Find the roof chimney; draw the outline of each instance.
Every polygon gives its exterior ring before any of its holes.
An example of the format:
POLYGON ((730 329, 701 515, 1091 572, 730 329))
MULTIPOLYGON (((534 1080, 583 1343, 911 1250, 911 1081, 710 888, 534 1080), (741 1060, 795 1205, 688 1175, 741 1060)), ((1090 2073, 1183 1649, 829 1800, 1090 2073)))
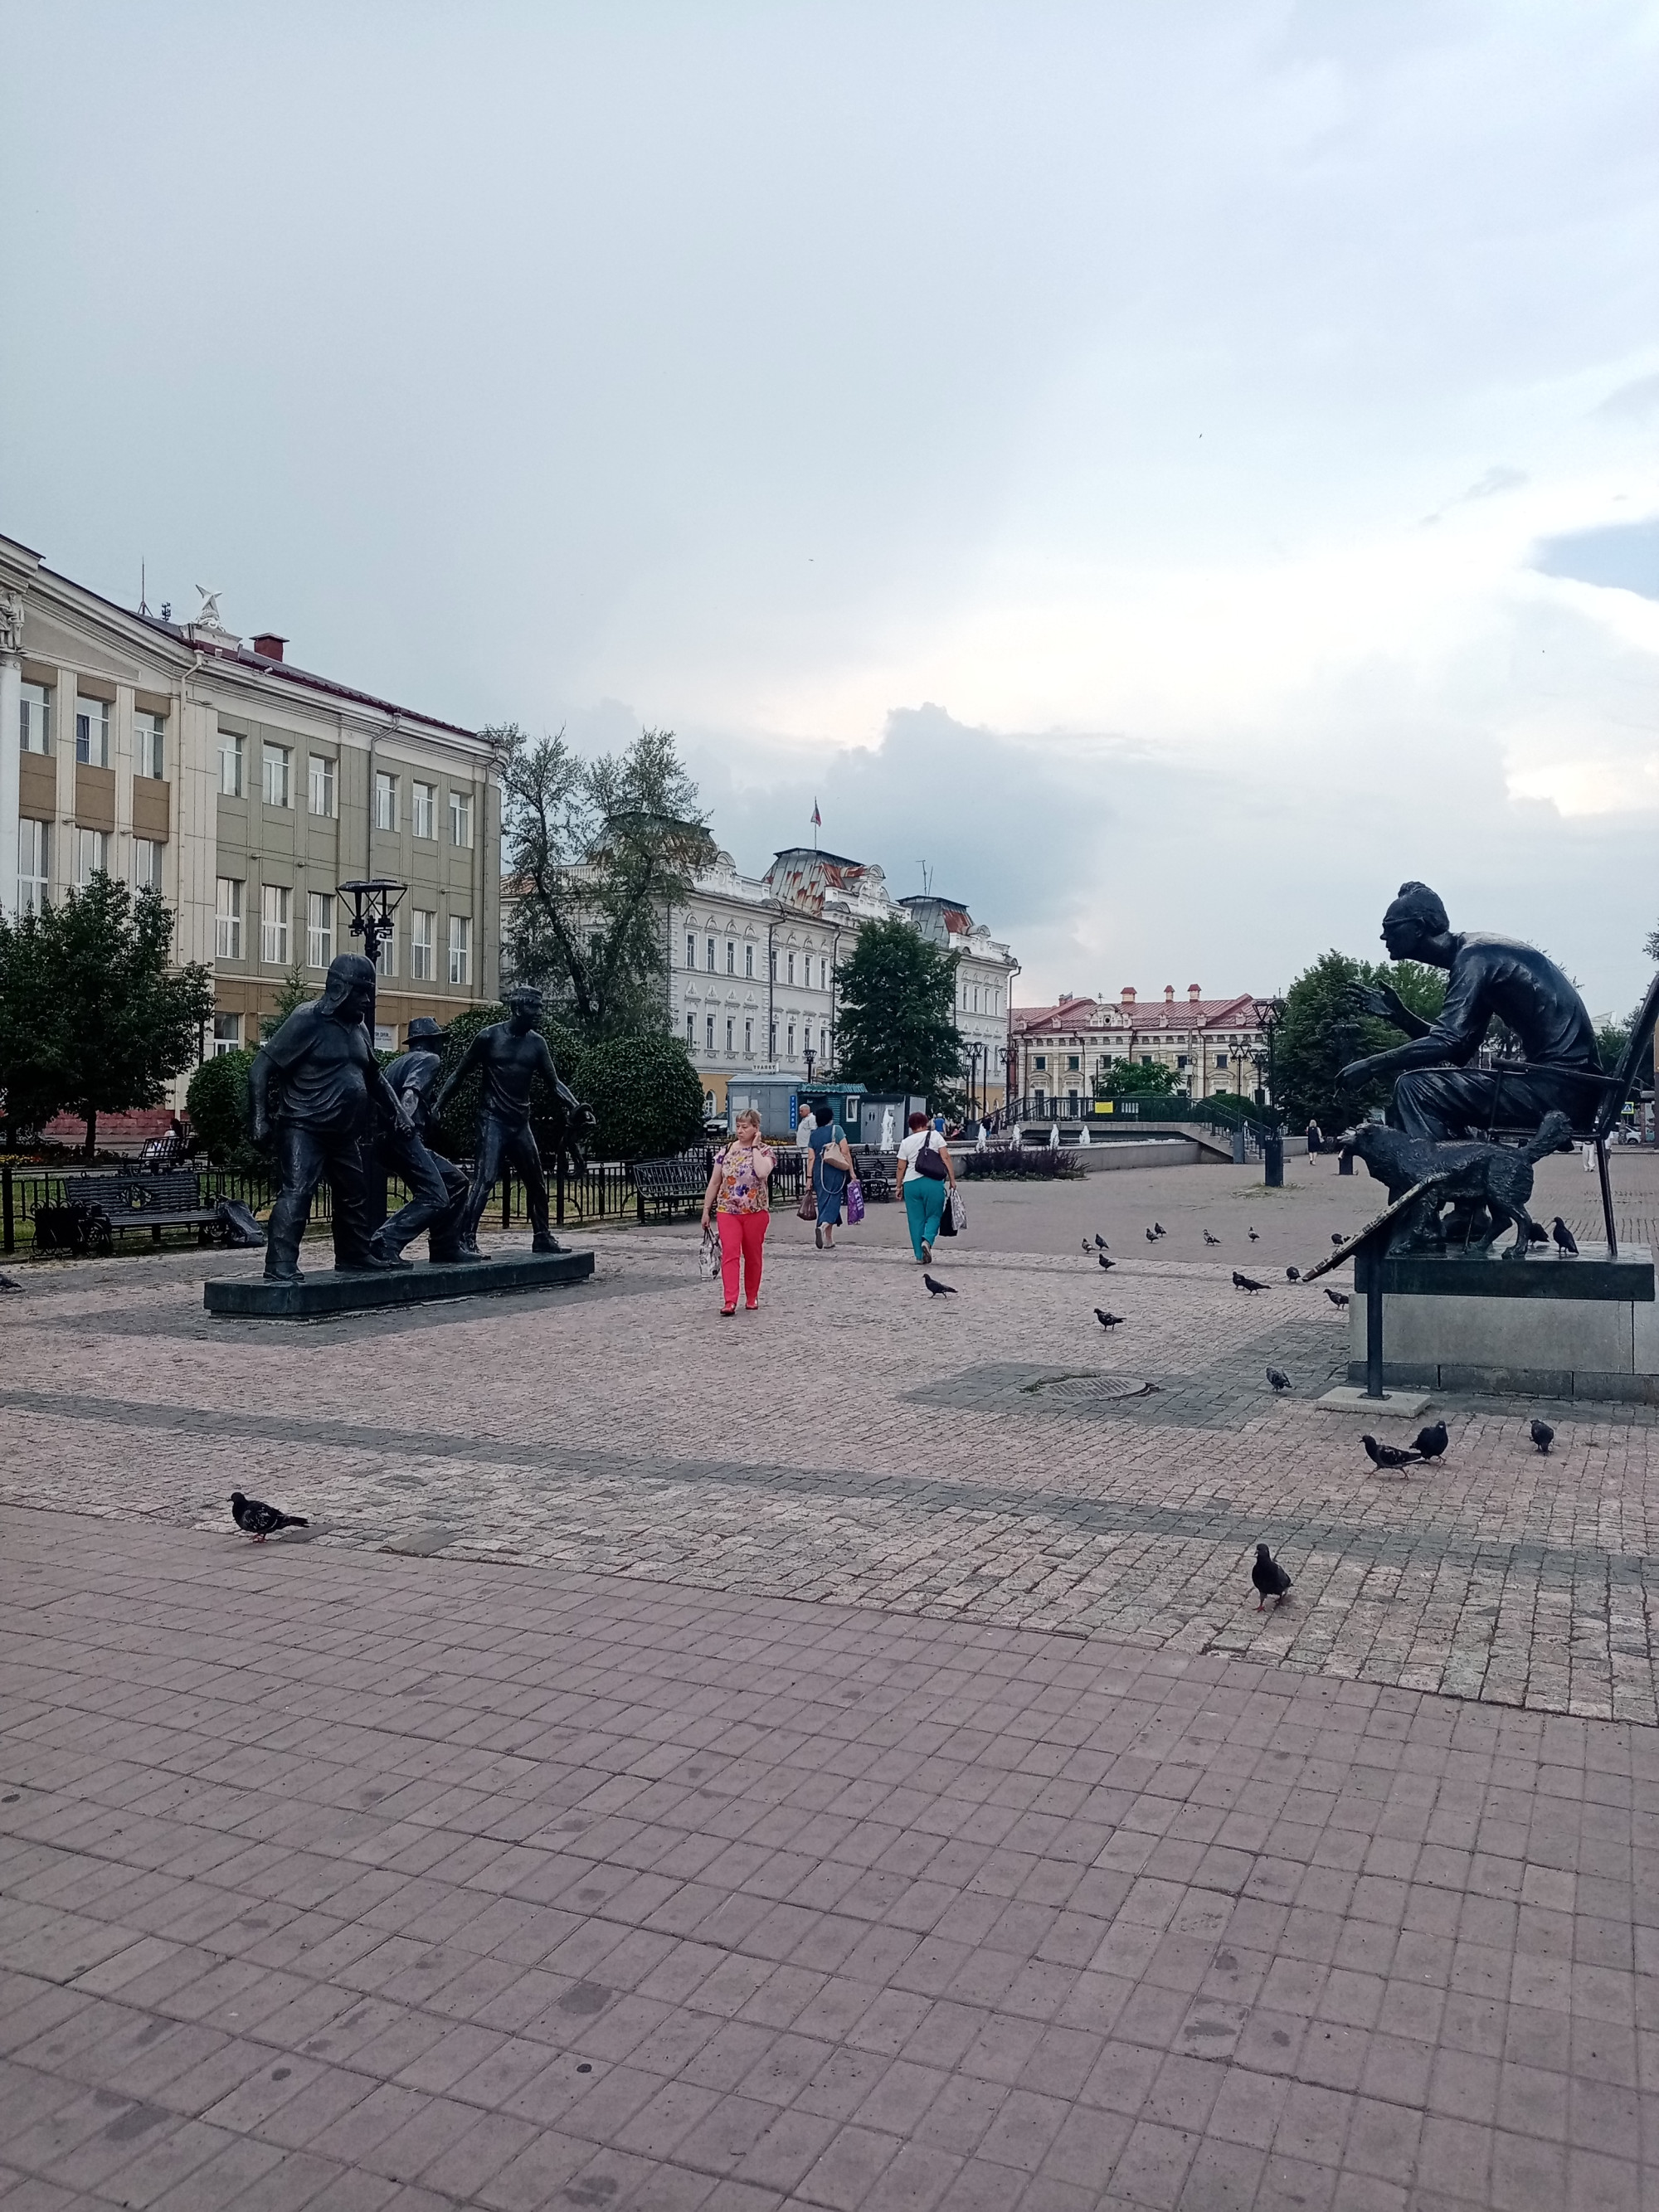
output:
POLYGON ((1200 1003, 1201 996, 1200 986, 1197 983, 1190 983, 1188 988, 1188 994, 1190 1004, 1196 1006, 1200 1003))
POLYGON ((1175 998, 1175 986, 1167 984, 1164 988, 1164 1001, 1166 1006, 1173 1005, 1175 998))
POLYGON ((281 663, 284 658, 284 648, 289 639, 276 634, 265 632, 256 635, 252 641, 253 651, 264 657, 281 663))
POLYGON ((1136 1001, 1136 990, 1134 987, 1127 986, 1122 988, 1121 994, 1121 1003, 1126 1007, 1133 1007, 1136 1001))

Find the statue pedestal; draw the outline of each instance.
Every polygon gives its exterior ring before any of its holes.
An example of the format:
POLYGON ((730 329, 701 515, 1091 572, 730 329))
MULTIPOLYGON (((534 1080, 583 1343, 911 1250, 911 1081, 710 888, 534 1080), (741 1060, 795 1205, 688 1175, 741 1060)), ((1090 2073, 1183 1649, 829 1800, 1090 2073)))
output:
MULTIPOLYGON (((1384 1387, 1659 1403, 1659 1313, 1652 1257, 1645 1248, 1627 1248, 1610 1261, 1601 1247, 1586 1247, 1577 1260, 1540 1254, 1517 1261, 1425 1256, 1382 1260, 1384 1387)), ((1364 1387, 1367 1301, 1358 1270, 1349 1312, 1349 1384, 1364 1387)))
POLYGON ((330 1270, 307 1271, 304 1280, 295 1285, 270 1282, 258 1276, 210 1279, 204 1283, 204 1309, 210 1314, 224 1316, 295 1320, 412 1306, 437 1301, 562 1286, 587 1279, 594 1270, 594 1255, 588 1251, 553 1255, 512 1254, 485 1261, 441 1266, 425 1261, 406 1270, 337 1273, 330 1270))

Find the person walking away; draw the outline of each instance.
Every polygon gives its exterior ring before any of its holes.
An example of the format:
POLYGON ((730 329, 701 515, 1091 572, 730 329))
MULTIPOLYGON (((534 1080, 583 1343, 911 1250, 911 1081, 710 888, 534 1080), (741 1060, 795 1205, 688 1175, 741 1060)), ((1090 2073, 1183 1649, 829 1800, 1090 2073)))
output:
POLYGON ((1316 1157, 1322 1151, 1323 1143, 1322 1132, 1316 1119, 1310 1119, 1306 1129, 1306 1142, 1309 1157, 1316 1157))
POLYGON ((812 1164, 812 1185, 817 1200, 816 1245, 821 1249, 833 1249, 833 1230, 841 1223, 842 1200, 854 1166, 844 1132, 828 1103, 820 1103, 814 1110, 814 1125, 809 1138, 812 1164))
POLYGON ((918 1112, 909 1115, 909 1132, 898 1148, 897 1192, 903 1200, 915 1257, 923 1266, 931 1263, 948 1192, 955 1188, 954 1168, 947 1143, 929 1123, 926 1113, 918 1112))
POLYGON ((762 1144, 760 1115, 751 1109, 738 1115, 732 1141, 717 1155, 703 1201, 702 1225, 708 1231, 712 1207, 718 1224, 723 1295, 722 1316, 730 1317, 737 1310, 740 1273, 748 1310, 757 1309, 763 1268, 763 1248, 769 1217, 769 1180, 775 1164, 774 1153, 762 1144))

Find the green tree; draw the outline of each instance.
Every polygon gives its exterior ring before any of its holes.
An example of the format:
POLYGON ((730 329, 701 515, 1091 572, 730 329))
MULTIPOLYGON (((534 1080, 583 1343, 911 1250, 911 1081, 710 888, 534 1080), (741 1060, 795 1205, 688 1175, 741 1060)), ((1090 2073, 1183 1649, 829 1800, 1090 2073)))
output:
POLYGON ((213 1012, 212 992, 206 969, 197 963, 176 969, 168 963, 173 918, 157 892, 148 889, 134 898, 125 884, 100 872, 84 889, 70 891, 64 902, 2 927, 28 939, 20 962, 27 987, 46 994, 33 1036, 12 1035, 5 1047, 20 1093, 33 1103, 54 1094, 57 1109, 74 1111, 86 1124, 85 1154, 94 1156, 99 1113, 129 1111, 161 1103, 167 1081, 195 1060, 200 1028, 213 1012))
POLYGON ((261 1019, 261 1041, 268 1041, 274 1036, 289 1014, 311 1000, 314 994, 306 981, 302 967, 296 959, 278 988, 274 1011, 261 1019))
POLYGON ((1291 1124, 1314 1118, 1329 1133, 1349 1126, 1391 1097, 1393 1079, 1384 1078, 1355 1090, 1345 1089, 1337 1081, 1340 1069, 1352 1060, 1389 1049, 1405 1040, 1392 1025, 1358 1012, 1351 1000, 1352 986, 1366 983, 1394 988, 1413 1012, 1431 1020, 1443 1006, 1446 978, 1442 971, 1415 963, 1365 963, 1332 949, 1295 980, 1286 994, 1273 1044, 1276 1102, 1291 1124))
POLYGON ((8 1149, 14 1149, 20 1135, 38 1132, 63 1106, 65 1096, 57 1045, 58 1009, 55 972, 49 957, 50 939, 37 913, 27 913, 10 921, 0 914, 0 1110, 5 1116, 8 1149))
POLYGON ((214 1164, 250 1170, 265 1164, 251 1139, 248 1099, 248 1075, 255 1054, 252 1048, 239 1048, 202 1061, 190 1079, 186 1098, 186 1110, 192 1132, 214 1164))
POLYGON ((678 1152, 696 1143, 703 1134, 703 1089, 684 1044, 670 1035, 661 1033, 609 1039, 590 1048, 581 1054, 578 1094, 598 1118, 593 1146, 599 1157, 627 1159, 660 1157, 678 1152))
POLYGON ((689 896, 694 877, 714 858, 715 848, 693 782, 679 760, 672 732, 646 730, 624 754, 584 762, 560 734, 535 740, 514 723, 485 732, 495 744, 502 771, 505 873, 515 893, 504 948, 514 975, 548 991, 555 1012, 588 1044, 613 1036, 665 1030, 669 909, 689 896))
POLYGON ((1176 1084, 1174 1071, 1159 1061, 1148 1066, 1127 1059, 1116 1061, 1110 1068, 1096 1075, 1093 1085, 1094 1096, 1100 1098, 1164 1097, 1173 1098, 1188 1096, 1185 1089, 1176 1084))
POLYGON ((922 1094, 936 1109, 952 1097, 959 1082, 963 1041, 954 1020, 958 956, 944 951, 924 939, 908 921, 891 919, 864 923, 851 953, 837 971, 836 1057, 843 1079, 864 1083, 871 1091, 922 1094))

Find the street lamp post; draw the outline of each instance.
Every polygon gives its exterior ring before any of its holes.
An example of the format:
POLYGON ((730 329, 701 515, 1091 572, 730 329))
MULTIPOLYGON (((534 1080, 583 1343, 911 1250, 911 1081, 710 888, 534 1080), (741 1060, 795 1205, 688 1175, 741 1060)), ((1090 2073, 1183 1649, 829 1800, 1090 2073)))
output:
POLYGON ((376 878, 343 882, 337 885, 338 895, 351 902, 352 917, 349 925, 349 933, 362 940, 364 954, 377 971, 380 951, 395 932, 394 912, 404 896, 406 887, 394 879, 376 878))

